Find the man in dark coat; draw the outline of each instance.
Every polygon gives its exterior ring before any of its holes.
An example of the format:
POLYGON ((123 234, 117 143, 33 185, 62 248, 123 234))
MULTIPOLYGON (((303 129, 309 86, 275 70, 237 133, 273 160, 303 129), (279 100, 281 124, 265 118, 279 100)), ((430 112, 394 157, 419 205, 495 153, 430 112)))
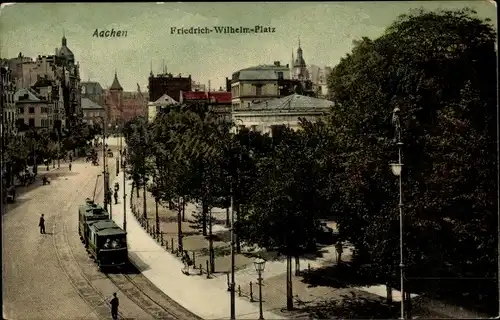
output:
POLYGON ((118 320, 118 312, 119 300, 116 293, 113 293, 113 297, 111 301, 110 300, 111 308, 112 319, 116 320, 117 318, 118 320))
POLYGON ((42 214, 39 221, 40 232, 41 234, 45 234, 45 223, 44 214, 42 214))

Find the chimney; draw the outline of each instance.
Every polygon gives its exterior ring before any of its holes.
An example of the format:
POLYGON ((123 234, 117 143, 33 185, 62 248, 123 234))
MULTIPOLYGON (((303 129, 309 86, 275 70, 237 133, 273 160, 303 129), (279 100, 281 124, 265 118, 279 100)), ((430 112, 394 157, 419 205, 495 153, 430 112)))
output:
POLYGON ((274 61, 274 65, 279 67, 280 65, 280 61, 274 61))

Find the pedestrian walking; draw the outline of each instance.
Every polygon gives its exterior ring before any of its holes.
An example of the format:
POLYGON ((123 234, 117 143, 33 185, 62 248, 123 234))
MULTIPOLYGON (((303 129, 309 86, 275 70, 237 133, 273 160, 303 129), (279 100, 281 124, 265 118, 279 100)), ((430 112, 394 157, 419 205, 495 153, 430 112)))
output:
POLYGON ((338 241, 335 245, 336 250, 337 254, 337 263, 341 263, 342 262, 341 258, 343 251, 343 246, 341 241, 338 241))
POLYGON ((112 319, 114 320, 118 319, 118 312, 119 300, 116 293, 113 293, 113 297, 110 302, 111 306, 111 311, 112 319))
POLYGON ((116 189, 114 193, 115 204, 118 204, 118 192, 116 189))
POLYGON ((69 170, 70 172, 72 168, 72 164, 70 161, 69 166, 69 170))
POLYGON ((44 214, 42 214, 39 221, 40 232, 41 234, 45 234, 46 233, 45 230, 45 223, 44 214))

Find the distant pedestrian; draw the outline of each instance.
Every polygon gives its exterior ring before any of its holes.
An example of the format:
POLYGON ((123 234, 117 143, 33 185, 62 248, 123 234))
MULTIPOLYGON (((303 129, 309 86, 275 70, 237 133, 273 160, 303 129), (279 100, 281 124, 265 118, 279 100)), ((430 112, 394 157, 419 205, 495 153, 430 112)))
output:
POLYGON ((119 300, 116 293, 113 293, 113 297, 111 301, 110 300, 111 307, 111 311, 112 319, 114 320, 118 319, 118 312, 119 300))
POLYGON ((343 247, 342 242, 338 241, 335 245, 336 250, 337 254, 337 263, 341 263, 342 262, 341 258, 343 251, 343 247))
POLYGON ((69 166, 69 170, 70 172, 72 168, 72 164, 70 161, 69 166))
POLYGON ((41 234, 45 234, 46 233, 45 230, 45 223, 44 214, 42 214, 39 221, 40 232, 41 234))
POLYGON ((118 190, 115 190, 114 194, 115 204, 118 204, 118 190))

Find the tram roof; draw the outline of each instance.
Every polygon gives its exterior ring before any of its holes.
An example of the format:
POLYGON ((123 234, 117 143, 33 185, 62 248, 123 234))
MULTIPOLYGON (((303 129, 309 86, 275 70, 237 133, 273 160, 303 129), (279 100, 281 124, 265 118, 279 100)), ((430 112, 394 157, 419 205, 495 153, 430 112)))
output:
POLYGON ((91 223, 89 227, 99 236, 121 235, 125 235, 126 233, 125 231, 120 228, 117 224, 110 220, 96 220, 95 222, 91 223))

